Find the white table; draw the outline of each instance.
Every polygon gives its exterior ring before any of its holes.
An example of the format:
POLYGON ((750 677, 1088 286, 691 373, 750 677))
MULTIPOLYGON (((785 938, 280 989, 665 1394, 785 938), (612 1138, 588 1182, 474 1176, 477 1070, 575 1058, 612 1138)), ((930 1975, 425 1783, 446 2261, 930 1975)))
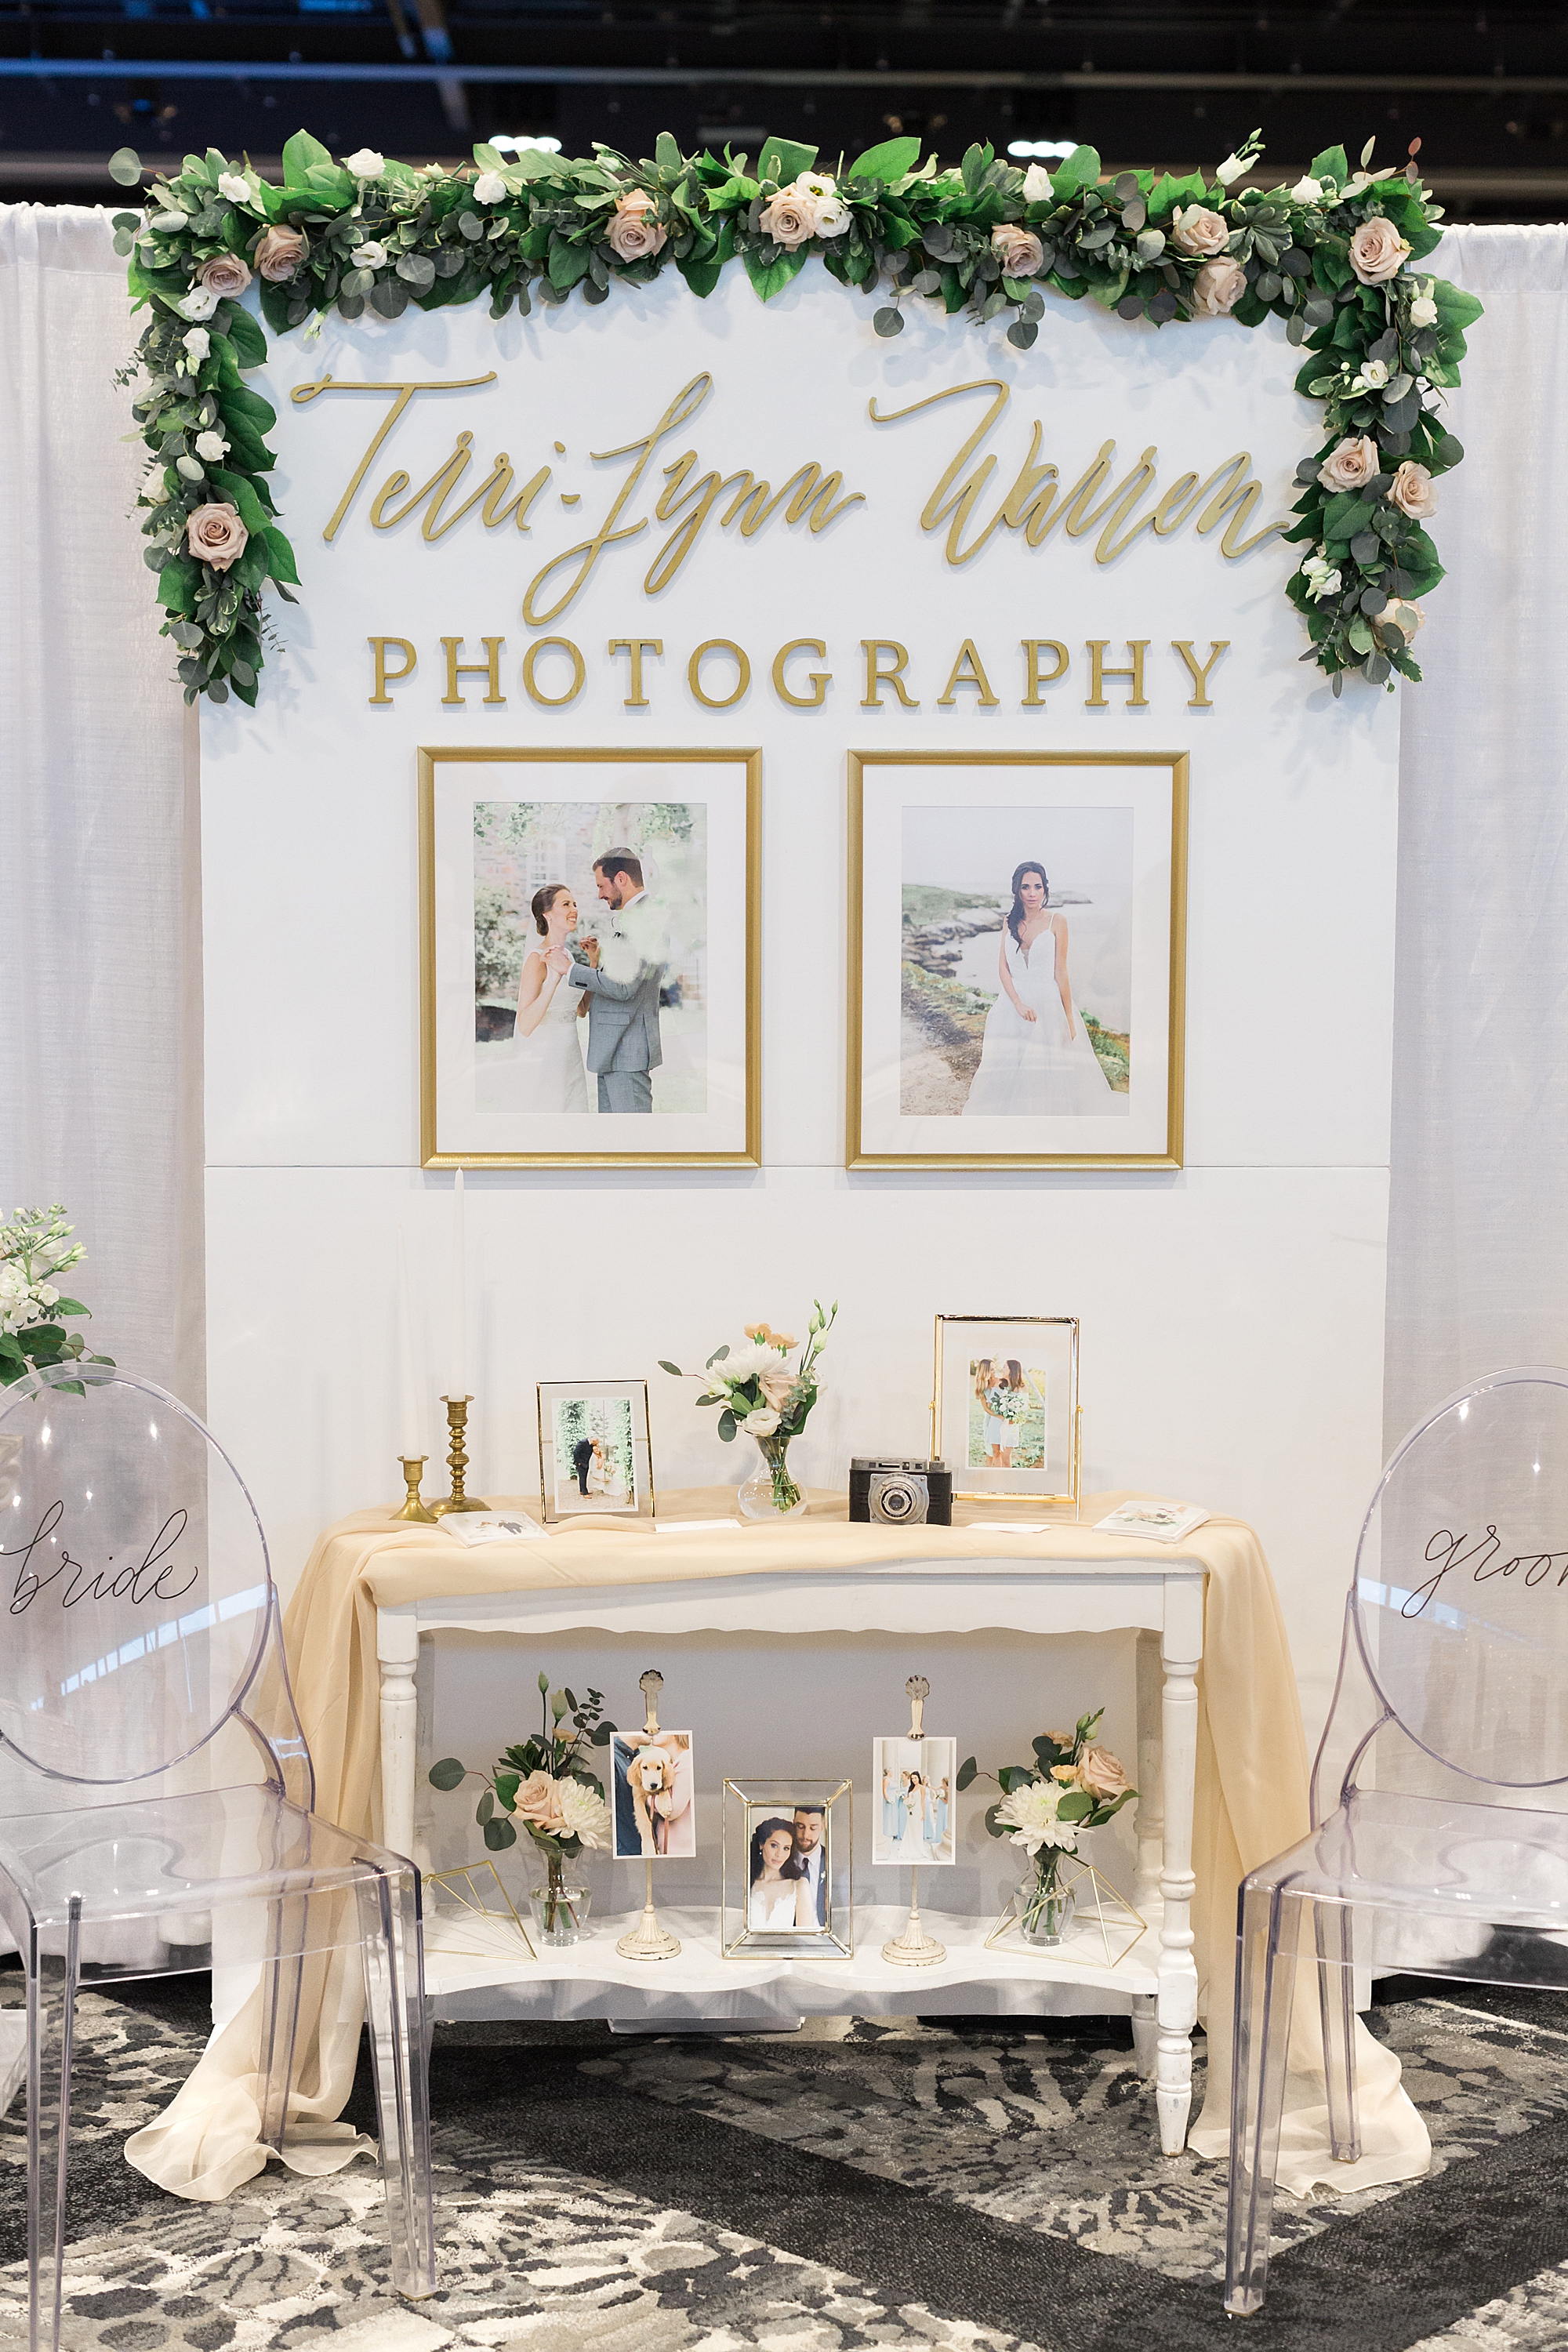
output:
MULTIPOLYGON (((1137 1636, 1139 1870, 1134 1899, 1158 1945, 1152 1969, 1136 1951, 1116 1974, 1132 1990, 1132 2024, 1141 2071, 1155 2077, 1161 2147, 1173 2156, 1184 2148, 1191 2107, 1191 2033, 1196 2019, 1197 1979, 1191 1929, 1193 1811, 1205 1571, 1201 1561, 1150 1545, 1138 1558, 1117 1561, 915 1560, 857 1570, 815 1570, 429 1598, 378 1609, 383 1835, 394 1851, 415 1853, 416 1675, 420 1635, 451 1628, 543 1638, 586 1628, 621 1634, 889 1633, 952 1634, 999 1629, 1038 1636, 1133 1631, 1137 1636)), ((1079 1958, 983 1950, 984 1929, 958 1939, 944 1970, 893 1972, 879 1961, 879 1941, 858 1933, 856 1958, 818 1983, 835 2010, 908 2008, 916 1984, 929 1978, 994 1980, 1002 1971, 1024 1985, 1104 1978, 1079 1958)), ((636 2004, 658 2010, 658 1969, 632 1963, 618 1971, 595 1941, 529 1972, 530 1979, 559 1988, 558 2006, 537 2013, 626 2015, 636 2004), (584 2010, 584 1980, 624 1988, 584 2010)), ((711 1987, 735 1987, 742 1964, 715 1958, 711 1987)), ((751 1962, 752 1979, 782 1979, 785 1965, 751 1962)), ((799 1964, 784 1990, 790 2000, 811 1997, 799 1964)))

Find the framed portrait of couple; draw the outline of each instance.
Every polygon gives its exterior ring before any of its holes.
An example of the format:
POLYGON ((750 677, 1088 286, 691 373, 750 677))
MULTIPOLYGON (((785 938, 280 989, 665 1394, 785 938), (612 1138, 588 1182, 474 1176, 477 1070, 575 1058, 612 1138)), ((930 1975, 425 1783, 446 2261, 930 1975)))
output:
POLYGON ((586 1516, 611 1516, 652 1521, 656 1509, 646 1381, 542 1381, 536 1388, 542 1517, 547 1526, 586 1516))
POLYGON ((1160 752, 887 752, 850 754, 850 911, 847 1164, 851 1168, 1182 1166, 1187 755, 1160 752))
POLYGON ((421 1136, 424 1166, 755 1165, 760 1163, 758 930, 761 752, 743 751, 423 749, 420 752, 421 1136))
POLYGON ((731 1957, 750 1947, 806 1958, 853 1955, 852 1790, 849 1781, 789 1780, 740 1783, 725 1779, 722 1915, 724 1956, 731 1957))

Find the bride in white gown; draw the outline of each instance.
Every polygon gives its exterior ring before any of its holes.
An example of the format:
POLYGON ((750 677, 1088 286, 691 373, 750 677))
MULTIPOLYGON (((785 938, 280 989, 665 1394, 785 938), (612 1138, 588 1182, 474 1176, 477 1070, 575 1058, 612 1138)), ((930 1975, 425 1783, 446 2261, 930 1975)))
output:
POLYGON ((1029 861, 1016 867, 1012 880, 1014 903, 1002 934, 998 960, 1000 991, 987 1016, 980 1062, 963 1108, 966 1115, 1103 1114, 1124 1107, 1113 1092, 1073 1003, 1068 968, 1068 928, 1065 918, 1048 908, 1048 880, 1042 866, 1029 861))
MULTIPOLYGON (((577 1024, 588 1010, 589 992, 564 984, 573 961, 567 942, 578 927, 578 910, 573 893, 563 884, 548 884, 533 894, 531 908, 542 945, 531 945, 524 957, 520 978, 512 1055, 496 1066, 490 1102, 495 1108, 517 1112, 587 1112, 589 1101, 577 1024)), ((595 947, 589 947, 590 960, 596 960, 595 947)))

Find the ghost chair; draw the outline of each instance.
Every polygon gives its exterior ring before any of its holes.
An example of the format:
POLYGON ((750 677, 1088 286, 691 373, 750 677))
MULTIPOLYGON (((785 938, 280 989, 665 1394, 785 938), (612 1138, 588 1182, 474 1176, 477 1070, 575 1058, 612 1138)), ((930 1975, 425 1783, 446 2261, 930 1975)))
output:
POLYGON ((1353 2060, 1357 1983, 1394 1972, 1492 1984, 1563 1986, 1568 1927, 1568 1370, 1531 1368, 1498 1370, 1446 1400, 1403 1441, 1385 1469, 1363 1523, 1347 1602, 1338 1683, 1313 1775, 1310 1835, 1243 1880, 1238 1904, 1226 2309, 1239 2316, 1263 2305, 1293 2005, 1298 2037, 1321 2030, 1331 2156, 1348 2164, 1362 2155, 1353 2060))
POLYGON ((290 1693, 265 1538, 250 1496, 229 1458, 198 1420, 162 1388, 114 1368, 80 1361, 31 1375, 0 1395, 0 1916, 20 1951, 26 1981, 27 2252, 32 2352, 58 2346, 68 2183, 71 2070, 77 1998, 85 1966, 132 1975, 215 1963, 249 1994, 257 2026, 255 2097, 261 2143, 284 2152, 303 1985, 318 1983, 334 1950, 362 1953, 394 2286, 412 2297, 435 2289, 419 1874, 411 1863, 315 1815, 312 1766, 290 1693))

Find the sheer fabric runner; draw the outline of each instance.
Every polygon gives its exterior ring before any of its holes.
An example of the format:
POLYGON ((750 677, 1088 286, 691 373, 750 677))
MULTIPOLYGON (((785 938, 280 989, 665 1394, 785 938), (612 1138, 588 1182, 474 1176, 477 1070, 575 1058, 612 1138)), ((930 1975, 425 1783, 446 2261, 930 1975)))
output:
MULTIPOLYGON (((469 1551, 378 1510, 351 1515, 320 1538, 287 1614, 285 1635, 298 1705, 317 1771, 319 1811, 344 1827, 372 1834, 379 1795, 379 1697, 374 1610, 424 1595, 686 1580, 808 1566, 819 1570, 909 1556, 908 1536, 848 1526, 843 1497, 815 1497, 804 1521, 709 1536, 690 1548, 616 1523, 580 1521, 551 1538, 469 1551)), ((1208 1569, 1195 1810, 1194 1918, 1202 2011, 1208 2019, 1209 2096, 1191 2142, 1201 2155, 1226 2153, 1236 1894, 1240 1876, 1306 1834, 1308 1760, 1289 1653, 1273 1580, 1255 1532, 1240 1521, 1214 1517, 1179 1548, 1208 1569)), ((244 2011, 220 2032, 163 2117, 128 2143, 129 2159, 166 2189, 193 2198, 220 2198, 261 2169, 267 2158, 251 2124, 256 2020, 244 2011)), ((1423 2174, 1431 2156, 1426 2128, 1400 2086, 1397 2059, 1363 2032, 1359 2061, 1367 2154, 1353 2168, 1334 2164, 1329 2153, 1321 2073, 1311 2035, 1303 2033, 1281 2160, 1280 2185, 1305 2195, 1317 2181, 1345 2190, 1423 2174)), ((357 2053, 360 1998, 355 1967, 335 1962, 325 1971, 314 2013, 302 2013, 300 2111, 314 2142, 295 2159, 299 2168, 334 2169, 358 2151, 346 2126, 336 2147, 328 2135, 350 2092, 357 2053)), ((1081 1522, 1034 1537, 955 1528, 952 1543, 961 1558, 1125 1559, 1131 1548, 1093 1533, 1089 1523, 1123 1497, 1109 1495, 1085 1501, 1081 1522)), ((718 1516, 732 1507, 731 1489, 667 1496, 670 1517, 718 1516)))

